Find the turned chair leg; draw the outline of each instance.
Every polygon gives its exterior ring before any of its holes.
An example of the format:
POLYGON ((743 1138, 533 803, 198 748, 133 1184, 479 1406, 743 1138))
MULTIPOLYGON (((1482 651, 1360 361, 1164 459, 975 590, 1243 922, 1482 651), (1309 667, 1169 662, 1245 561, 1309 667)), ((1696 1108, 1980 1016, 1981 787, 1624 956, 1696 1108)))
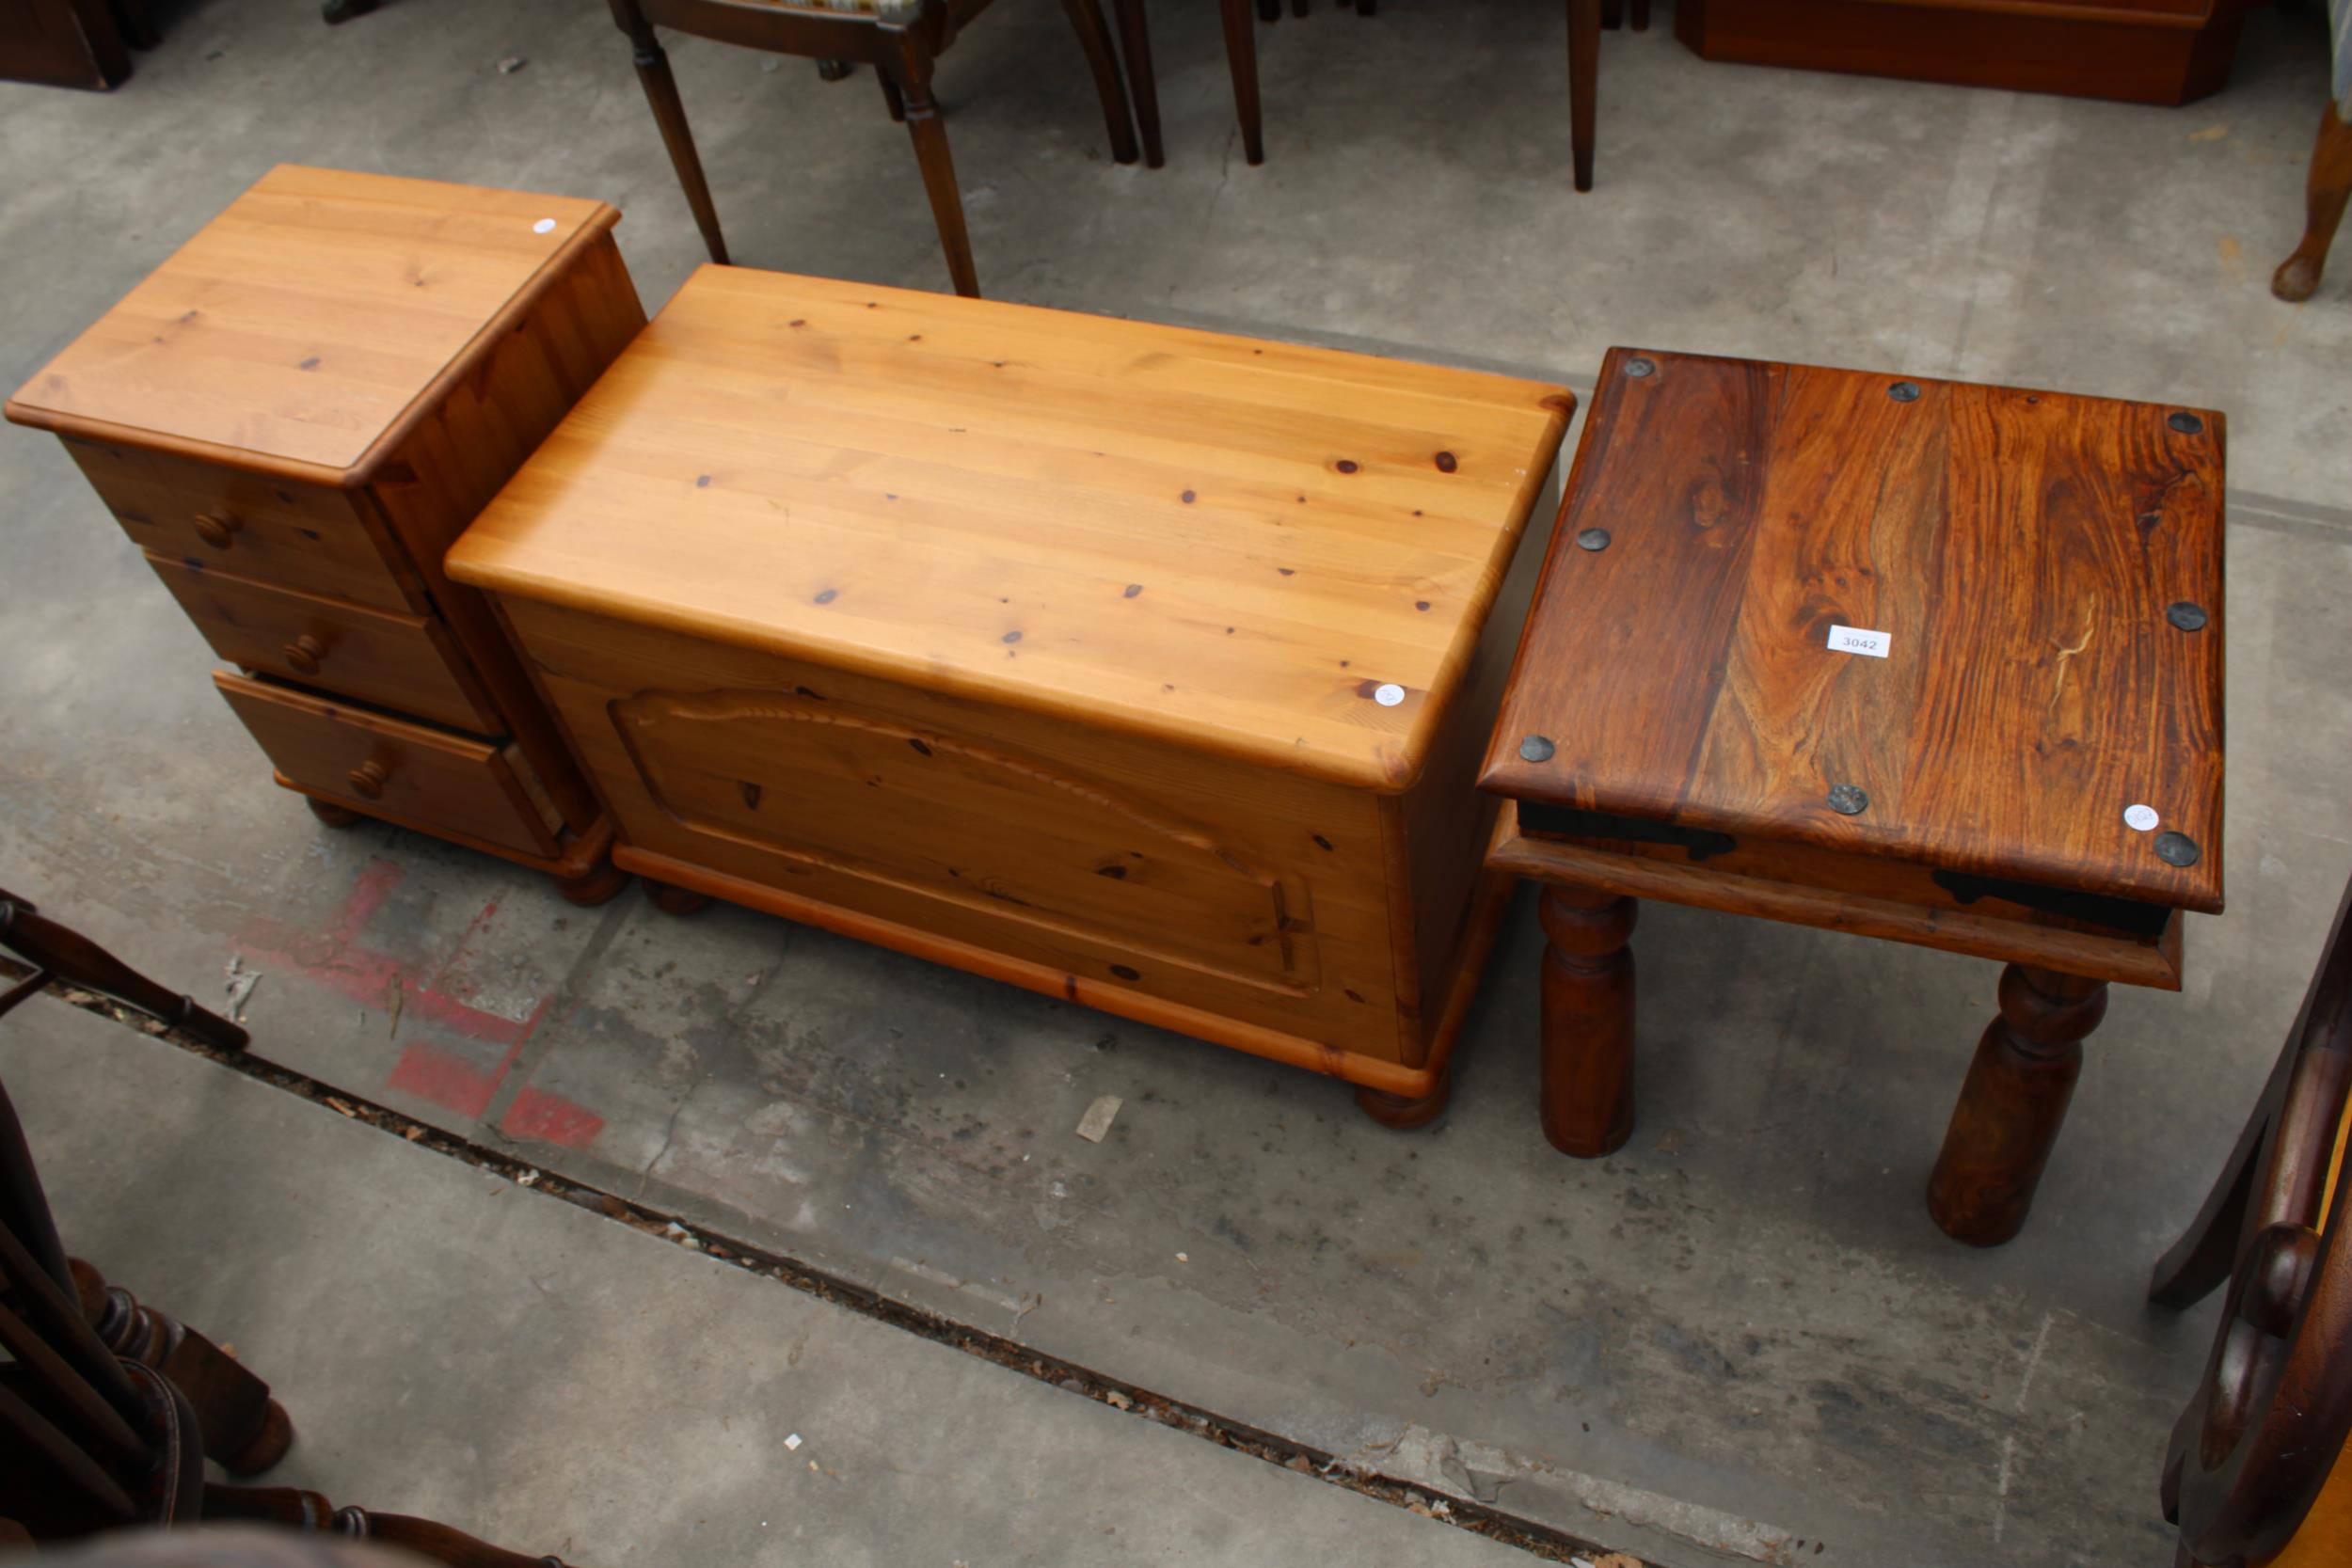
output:
POLYGON ((1584 193, 1592 189, 1597 127, 1597 101, 1601 10, 1600 0, 1567 0, 1570 120, 1574 189, 1584 193))
POLYGON ((1126 93, 1106 23, 1098 0, 1063 0, 1063 7, 1085 55, 1096 87, 1115 163, 1135 164, 1139 156, 1126 93))
POLYGON ((903 124, 907 116, 902 95, 887 71, 879 69, 876 73, 890 119, 895 122, 903 124))
POLYGON ((1999 985, 2000 1011, 1980 1038, 1930 1181, 1927 1205, 1935 1223, 1954 1239, 1978 1246, 2001 1245, 2021 1230, 2064 1118, 2082 1059, 2081 1043, 2105 1016, 2107 984, 2012 963, 2003 970, 1999 985))
POLYGON ((967 297, 979 297, 976 267, 945 126, 931 91, 930 57, 902 36, 898 55, 878 68, 893 73, 906 108, 906 121, 956 293, 967 297))
POLYGON ((710 194, 667 57, 635 0, 610 0, 615 22, 632 42, 637 73, 693 216, 712 261, 725 265, 729 260, 710 194))
POLYGON ((2332 241, 2352 195, 2352 130, 2341 117, 2336 103, 2331 100, 2325 106, 2307 178, 2307 227, 2298 245, 2275 273, 2271 291, 2279 298, 2296 303, 2309 298, 2318 286, 2332 241))
POLYGON ((264 1382, 207 1338, 153 1307, 140 1304, 126 1289, 109 1285, 91 1264, 71 1258, 69 1267, 85 1319, 112 1354, 161 1371, 188 1400, 198 1416, 205 1454, 234 1475, 251 1475, 273 1466, 284 1456, 295 1436, 290 1418, 264 1382))
POLYGON ((1558 1150, 1578 1158, 1598 1158, 1624 1146, 1634 1126, 1635 964, 1628 944, 1639 914, 1635 899, 1581 888, 1546 886, 1539 904, 1539 919, 1548 942, 1541 970, 1541 1121, 1546 1137, 1558 1150))
POLYGON ((203 1493, 203 1517, 209 1521, 234 1520, 274 1524, 304 1531, 380 1543, 461 1568, 567 1568, 554 1554, 530 1557, 493 1546, 444 1524, 407 1516, 373 1513, 355 1507, 335 1508, 323 1495, 304 1489, 243 1487, 207 1483, 203 1493))
POLYGON ((1263 164, 1264 158, 1255 36, 1248 0, 1221 0, 1221 14, 1229 65, 1247 162, 1253 166, 1263 164))
POLYGON ((1129 87, 1143 145, 1144 160, 1148 167, 1158 168, 1164 166, 1161 121, 1144 0, 1113 0, 1129 87))

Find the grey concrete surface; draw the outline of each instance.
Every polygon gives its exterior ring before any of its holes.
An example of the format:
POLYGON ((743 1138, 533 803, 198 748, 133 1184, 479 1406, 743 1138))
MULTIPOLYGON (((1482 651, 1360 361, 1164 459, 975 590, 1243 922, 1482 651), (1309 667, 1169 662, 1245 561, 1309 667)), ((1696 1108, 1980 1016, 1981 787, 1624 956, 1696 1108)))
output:
POLYGON ((1084 1562, 1258 1565, 1285 1560, 1391 1560, 1485 1568, 1528 1560, 1518 1550, 1075 1395, 781 1286, 431 1152, 196 1058, 107 1020, 43 999, 10 1018, 0 1061, 70 1248, 138 1294, 237 1348, 295 1418, 297 1445, 262 1483, 310 1487, 342 1503, 441 1519, 520 1552, 554 1552, 581 1564, 1059 1564, 1084 1562))
MULTIPOLYGON (((1642 1125, 1616 1159, 1579 1165, 1545 1147, 1532 1113, 1534 934, 1521 908, 1466 1037, 1454 1112, 1421 1135, 1373 1129, 1337 1085, 734 909, 673 922, 635 895, 583 912, 502 864, 379 827, 328 834, 282 794, 203 677, 208 653, 50 442, 20 432, 0 443, 11 676, 0 689, 0 877, 157 971, 213 987, 231 955, 265 974, 247 1007, 263 1053, 348 1089, 1172 1397, 1663 1561, 2093 1565, 2157 1560, 2156 1457, 2204 1353, 2213 1307, 2172 1318, 2140 1304, 2146 1267, 2193 1210, 2276 1051, 2352 857, 2344 763, 2352 728, 2352 253, 2306 307, 2272 301, 2265 281, 2299 230, 2301 173, 2325 74, 2314 18, 2255 13, 2231 89, 2180 112, 1703 64, 1659 28, 1605 41, 1598 189, 1568 190, 1557 6, 1530 0, 1391 0, 1372 22, 1329 10, 1263 30, 1269 164, 1240 161, 1212 7, 1155 7, 1169 166, 1114 166, 1057 6, 1004 0, 955 47, 943 76, 983 285, 1001 297, 1503 363, 1584 385, 1610 342, 1812 359, 2219 406, 2231 416, 2229 913, 2190 922, 2185 992, 2116 994, 2027 1233, 1989 1255, 1956 1248, 1928 1225, 1919 1194, 1994 979, 1973 960, 1655 906, 1644 912, 1642 1125), (1070 1132, 1100 1093, 1126 1102, 1101 1147, 1070 1132)), ((406 1, 331 33, 298 0, 183 8, 131 85, 104 99, 0 87, 0 365, 27 374, 271 162, 284 158, 603 197, 625 209, 621 245, 651 306, 701 259, 617 36, 593 4, 406 1)), ((739 261, 927 287, 945 281, 907 150, 869 84, 693 42, 674 53, 739 261)))

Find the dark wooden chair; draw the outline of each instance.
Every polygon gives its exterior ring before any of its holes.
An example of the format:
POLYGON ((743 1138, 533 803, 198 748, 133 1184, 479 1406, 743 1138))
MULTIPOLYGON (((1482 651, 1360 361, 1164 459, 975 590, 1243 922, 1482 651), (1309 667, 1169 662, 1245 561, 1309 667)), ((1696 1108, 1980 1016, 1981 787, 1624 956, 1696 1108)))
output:
POLYGON ((245 1029, 199 1006, 185 994, 177 994, 125 964, 85 937, 40 915, 32 902, 0 889, 0 948, 15 954, 31 965, 35 973, 0 999, 0 1012, 56 980, 101 993, 225 1051, 242 1051, 249 1040, 245 1029))
MULTIPOLYGON (((315 1492, 207 1483, 203 1466, 209 1457, 232 1475, 253 1475, 280 1460, 294 1438, 292 1422, 264 1382, 203 1336, 104 1281, 95 1269, 65 1253, 13 1104, 0 1085, 0 1347, 8 1357, 0 1363, 0 1545, 61 1542, 128 1527, 237 1518, 387 1543, 464 1568, 564 1568, 557 1558, 510 1554, 432 1521, 333 1507, 315 1492)), ((0 1019, 39 991, 51 971, 45 958, 42 973, 0 993, 0 1019)), ((20 901, 0 900, 12 913, 4 934, 16 949, 28 919, 20 901)), ((198 1008, 200 1019, 173 1021, 193 1029, 206 1019, 244 1041, 244 1032, 198 1008)), ((38 940, 48 948, 66 947, 54 926, 42 921, 38 940)), ((150 983, 99 952, 118 971, 104 985, 111 993, 122 975, 150 983)))
MULTIPOLYGON (((609 0, 614 20, 634 45, 636 70, 712 261, 725 264, 728 254, 671 68, 654 31, 656 24, 699 38, 825 61, 867 63, 875 67, 890 116, 907 124, 956 293, 977 297, 977 273, 946 132, 932 87, 935 61, 990 0, 609 0)), ((1108 28, 1097 0, 1061 0, 1096 82, 1114 158, 1122 164, 1137 161, 1137 145, 1108 28)))
MULTIPOLYGON (((1629 9, 1629 0, 1566 0, 1573 185, 1580 191, 1591 190, 1597 130, 1597 67, 1600 30, 1619 28, 1629 9)), ((1263 163, 1263 119, 1251 0, 1219 0, 1229 66, 1247 161, 1253 166, 1263 163)), ((1157 167, 1160 138, 1155 90, 1150 81, 1150 53, 1141 0, 1116 0, 1122 38, 1146 145, 1157 167)), ((1634 31, 1645 31, 1649 24, 1649 0, 1629 0, 1631 24, 1634 31)), ((1256 0, 1257 19, 1271 23, 1281 15, 1280 0, 1256 0)), ((1375 14, 1375 0, 1354 0, 1355 8, 1362 17, 1375 14)), ((1290 0, 1293 16, 1309 15, 1310 0, 1290 0)))
POLYGON ((2343 1160, 2352 1119, 2352 892, 2348 887, 2299 1013, 2256 1108, 2194 1224, 2153 1271, 2149 1298, 2162 1307, 2184 1308, 2227 1282, 2228 1294, 2205 1375, 2172 1432, 2159 1490, 2164 1515, 2179 1531, 2178 1563, 2185 1565, 2271 1564, 2278 1568, 2338 1568, 2352 1560, 2352 1462, 2341 1463, 2352 1427, 2352 1163, 2343 1160))

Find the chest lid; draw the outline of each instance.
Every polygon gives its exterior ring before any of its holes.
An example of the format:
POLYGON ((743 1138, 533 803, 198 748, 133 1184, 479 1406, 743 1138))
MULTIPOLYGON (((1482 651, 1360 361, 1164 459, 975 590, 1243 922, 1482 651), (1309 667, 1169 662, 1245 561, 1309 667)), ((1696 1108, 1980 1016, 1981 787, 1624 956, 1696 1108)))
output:
MULTIPOLYGON (((1487 790, 1557 810, 1924 863, 1942 871, 2211 911, 2221 902, 2224 423, 2214 411, 1891 375, 1617 348, 1607 357, 1481 783, 1487 790)), ((1573 816, 1576 832, 1613 837, 1605 821, 1573 816)))
POLYGON ((1453 697, 1574 404, 1565 388, 1530 381, 1131 322, 750 270, 705 266, 692 277, 477 520, 448 557, 450 576, 474 585, 1135 733, 1375 790, 1403 789, 1416 777, 1438 715, 1453 697))
POLYGON ((315 483, 364 483, 440 381, 454 372, 561 254, 612 227, 619 214, 602 202, 280 165, 236 199, 24 386, 5 408, 8 420, 76 436, 167 450, 315 483))

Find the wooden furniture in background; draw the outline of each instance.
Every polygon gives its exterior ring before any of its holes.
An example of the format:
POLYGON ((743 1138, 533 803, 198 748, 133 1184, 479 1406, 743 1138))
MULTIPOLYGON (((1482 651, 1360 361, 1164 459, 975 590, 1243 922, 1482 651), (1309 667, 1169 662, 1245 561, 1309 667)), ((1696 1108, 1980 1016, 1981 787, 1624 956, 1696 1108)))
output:
POLYGON ((2179 989, 2181 911, 2221 908, 2223 421, 2207 411, 1797 366, 1618 349, 1607 356, 1481 784, 1508 800, 1489 864, 1545 881, 1543 1115, 1548 1136, 1565 1152, 1591 1158, 1621 1146, 1632 1126, 1632 900, 1648 897, 1945 948, 2004 961, 1999 1016, 1984 1033, 1931 1184, 1930 1210, 1948 1234, 1982 1245, 2006 1241, 2022 1226, 2110 981, 2179 989))
POLYGON ((612 832, 483 598, 442 577, 444 550, 643 324, 644 314, 610 231, 619 214, 600 202, 282 166, 270 172, 21 389, 6 417, 56 434, 110 511, 219 656, 244 672, 216 678, 290 786, 333 826, 373 816, 548 871, 575 902, 599 902, 624 884, 606 861, 612 832))
MULTIPOLYGON (((889 113, 908 127, 955 289, 960 295, 978 295, 977 273, 945 126, 931 88, 935 61, 990 0, 610 0, 614 20, 632 43, 638 75, 711 259, 723 264, 730 260, 671 68, 653 28, 657 24, 715 41, 832 61, 865 62, 875 67, 889 113)), ((1136 162, 1137 148, 1120 70, 1098 0, 1061 0, 1093 75, 1115 161, 1136 162)))
POLYGON ((452 576, 491 593, 621 830, 620 865, 698 895, 714 895, 1355 1082, 1375 1117, 1421 1121, 1442 1107, 1449 1051, 1502 907, 1478 876, 1488 817, 1470 785, 1538 549, 1518 549, 1574 402, 1560 387, 1221 335, 784 275, 700 269, 449 554, 452 576))
POLYGON ((2152 1273, 2150 1300, 2184 1309, 2226 1282, 2229 1291, 2204 1376, 2176 1425, 2166 1456, 2160 1493, 2164 1517, 2179 1530, 2179 1561, 2193 1565, 2248 1564, 2272 1568, 2336 1568, 2352 1560, 2352 1168, 2344 1161, 2352 1122, 2352 889, 2348 886, 2299 1012, 2262 1096, 2195 1222, 2152 1273))
POLYGON ((2170 105, 2210 95, 2227 84, 2248 0, 1677 0, 1675 32, 1687 46, 1708 60, 1768 65, 2170 105))
MULTIPOLYGON (((1600 30, 1618 27, 1626 0, 1565 0, 1573 182, 1578 191, 1591 190, 1597 132, 1597 66, 1600 30)), ((1246 160, 1253 166, 1263 163, 1263 116, 1250 0, 1218 0, 1246 160)), ((1131 75, 1141 72, 1135 86, 1148 146, 1157 147, 1159 139, 1155 89, 1148 87, 1151 66, 1142 0, 1118 0, 1131 75)), ((1648 0, 1631 0, 1632 24, 1636 31, 1647 30, 1649 16, 1648 0)), ((1272 23, 1279 14, 1278 0, 1258 0, 1258 18, 1272 23)), ((1293 15, 1308 15, 1307 0, 1294 0, 1293 15)), ((1359 14, 1374 15, 1372 0, 1358 0, 1359 14)))
MULTIPOLYGON (((0 1552, 13 1543, 56 1544, 131 1527, 234 1519, 383 1542, 463 1568, 563 1568, 558 1559, 508 1553, 436 1522, 332 1506, 316 1492, 207 1483, 203 1465, 208 1457, 232 1475, 250 1476, 278 1464, 294 1442, 294 1425, 264 1382, 212 1340, 106 1281, 94 1267, 65 1253, 13 1104, 0 1085, 0 1345, 8 1352, 8 1377, 0 1380, 0 1552)), ((39 985, 22 985, 0 995, 0 1018, 26 1000, 39 985)))
POLYGON ((131 71, 130 48, 151 49, 158 39, 141 0, 0 0, 0 79, 95 89, 110 88, 128 77, 131 71))

